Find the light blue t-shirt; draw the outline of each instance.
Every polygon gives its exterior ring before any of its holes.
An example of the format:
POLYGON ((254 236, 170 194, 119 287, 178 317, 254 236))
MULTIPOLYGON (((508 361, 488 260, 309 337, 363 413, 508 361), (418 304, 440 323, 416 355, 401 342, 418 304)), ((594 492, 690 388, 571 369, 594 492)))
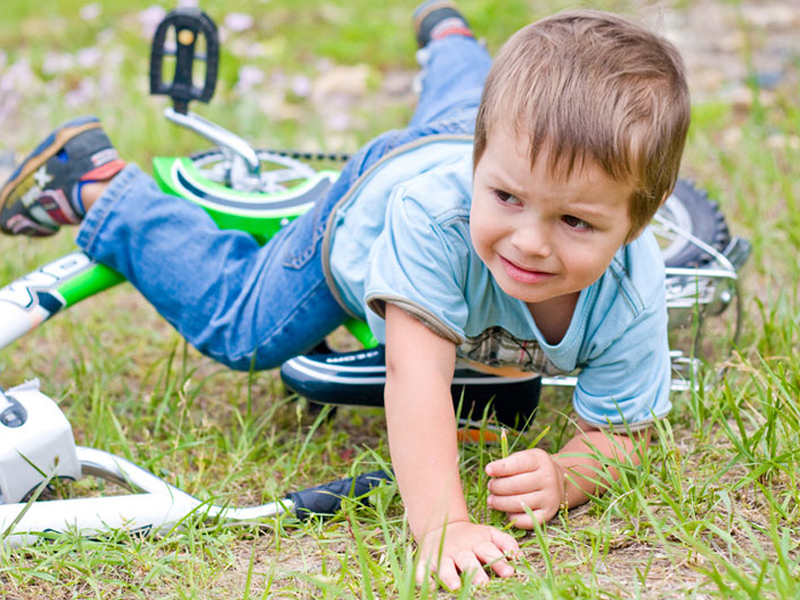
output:
POLYGON ((338 299, 354 316, 367 321, 378 340, 385 343, 384 303, 394 303, 419 319, 439 335, 454 342, 458 358, 485 366, 552 375, 579 372, 573 400, 577 414, 586 421, 602 427, 639 427, 669 412, 670 368, 663 259, 656 240, 649 230, 619 250, 601 278, 581 293, 568 330, 559 344, 548 344, 537 327, 525 303, 504 293, 474 250, 470 240, 469 217, 472 187, 472 146, 470 137, 431 137, 395 151, 367 172, 337 205, 328 224, 324 247, 327 276, 338 299))

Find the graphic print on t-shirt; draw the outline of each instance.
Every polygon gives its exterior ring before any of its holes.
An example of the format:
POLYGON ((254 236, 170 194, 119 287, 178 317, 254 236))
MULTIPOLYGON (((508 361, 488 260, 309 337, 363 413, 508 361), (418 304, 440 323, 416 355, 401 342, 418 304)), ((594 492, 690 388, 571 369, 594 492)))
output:
POLYGON ((457 347, 456 352, 458 357, 468 362, 477 369, 499 375, 512 376, 521 376, 536 373, 549 376, 567 373, 556 367, 547 357, 537 340, 519 340, 501 327, 495 326, 485 330, 479 335, 473 338, 469 338, 457 347))

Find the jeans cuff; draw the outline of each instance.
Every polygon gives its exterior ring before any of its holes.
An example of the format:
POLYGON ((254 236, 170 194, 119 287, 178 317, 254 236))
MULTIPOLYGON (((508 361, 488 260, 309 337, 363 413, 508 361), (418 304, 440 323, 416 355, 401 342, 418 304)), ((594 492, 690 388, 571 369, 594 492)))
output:
POLYGON ((111 180, 108 187, 87 212, 79 228, 75 243, 91 256, 97 238, 109 216, 118 202, 124 199, 132 183, 137 179, 145 175, 136 164, 129 164, 111 180))

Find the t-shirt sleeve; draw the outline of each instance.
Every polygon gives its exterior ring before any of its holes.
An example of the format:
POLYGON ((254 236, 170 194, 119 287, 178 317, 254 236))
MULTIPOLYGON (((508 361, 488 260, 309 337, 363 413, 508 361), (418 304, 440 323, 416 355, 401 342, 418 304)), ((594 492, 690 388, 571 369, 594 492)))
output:
POLYGON ((628 428, 634 430, 642 428, 655 419, 665 416, 671 408, 669 397, 671 378, 671 367, 667 335, 667 316, 664 286, 662 282, 638 315, 631 321, 620 335, 590 359, 579 375, 573 398, 573 404, 578 415, 586 421, 599 427, 623 430, 628 428))
POLYGON ((403 186, 398 186, 388 201, 385 227, 368 254, 370 263, 365 284, 365 301, 368 308, 367 319, 373 330, 383 331, 386 302, 393 303, 421 321, 439 335, 456 343, 463 342, 468 310, 464 299, 463 284, 465 273, 464 261, 469 254, 466 238, 466 214, 454 210, 452 215, 440 215, 435 220, 420 201, 407 194, 403 186), (460 220, 462 227, 452 226, 460 220))

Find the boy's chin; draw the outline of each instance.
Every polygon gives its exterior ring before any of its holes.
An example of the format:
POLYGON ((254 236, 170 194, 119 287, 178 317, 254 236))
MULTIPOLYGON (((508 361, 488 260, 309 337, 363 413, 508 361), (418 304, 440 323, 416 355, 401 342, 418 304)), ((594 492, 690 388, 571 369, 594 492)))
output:
POLYGON ((511 280, 506 279, 506 281, 498 281, 501 288, 507 295, 528 304, 536 304, 556 298, 563 295, 556 290, 548 289, 550 287, 543 284, 524 284, 511 280))
POLYGON ((582 289, 575 289, 554 285, 554 281, 536 284, 523 284, 507 278, 503 281, 498 280, 501 289, 509 296, 523 302, 527 305, 536 305, 553 301, 574 299, 575 295, 580 293, 582 289))

